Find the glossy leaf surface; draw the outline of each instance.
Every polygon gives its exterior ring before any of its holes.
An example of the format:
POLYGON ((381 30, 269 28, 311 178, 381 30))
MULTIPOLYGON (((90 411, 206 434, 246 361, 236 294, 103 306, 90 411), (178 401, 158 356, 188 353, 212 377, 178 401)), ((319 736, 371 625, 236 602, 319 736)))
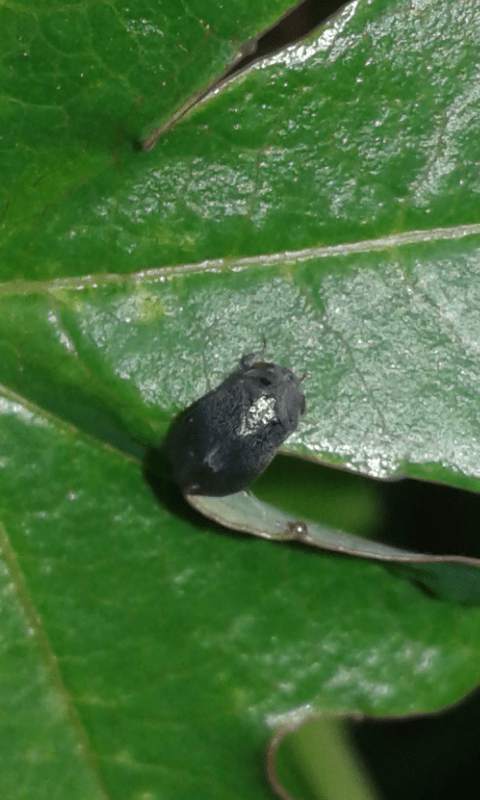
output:
POLYGON ((480 141, 476 64, 480 17, 476 2, 428 3, 406 5, 395 0, 352 4, 338 21, 268 65, 260 65, 171 131, 150 154, 135 153, 128 136, 140 136, 224 68, 240 44, 286 10, 281 3, 217 5, 213 21, 211 4, 129 4, 19 4, 0 8, 3 137, 0 141, 0 383, 0 522, 3 560, 1 681, 10 713, 3 718, 1 775, 15 797, 38 800, 38 785, 70 797, 165 798, 270 797, 263 775, 263 752, 271 727, 298 706, 389 713, 432 709, 457 699, 479 680, 479 610, 434 600, 375 565, 226 533, 157 501, 142 476, 141 460, 149 446, 157 444, 175 413, 223 378, 241 354, 256 349, 266 336, 271 359, 308 372, 308 417, 289 442, 290 450, 374 476, 412 474, 478 491, 480 471, 478 404, 478 208, 480 141))

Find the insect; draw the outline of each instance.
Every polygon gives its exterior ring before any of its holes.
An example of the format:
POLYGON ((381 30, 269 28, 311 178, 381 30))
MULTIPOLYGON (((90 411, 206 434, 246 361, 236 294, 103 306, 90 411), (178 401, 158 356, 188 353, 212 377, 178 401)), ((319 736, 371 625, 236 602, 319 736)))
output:
POLYGON ((278 448, 297 428, 300 417, 306 410, 306 402, 300 386, 301 380, 290 369, 263 360, 264 352, 242 356, 238 366, 217 387, 200 398, 185 410, 172 425, 167 442, 174 478, 184 493, 214 496, 222 496, 243 490, 264 471, 275 455, 278 448))

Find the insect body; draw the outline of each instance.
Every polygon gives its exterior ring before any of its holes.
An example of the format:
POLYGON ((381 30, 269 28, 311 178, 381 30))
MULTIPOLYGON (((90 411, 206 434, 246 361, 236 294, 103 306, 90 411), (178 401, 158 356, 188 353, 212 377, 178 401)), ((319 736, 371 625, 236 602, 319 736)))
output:
POLYGON ((175 480, 185 494, 199 494, 213 496, 224 496, 244 489, 263 472, 273 458, 278 448, 297 427, 301 416, 306 410, 305 398, 300 388, 300 380, 290 369, 261 360, 263 353, 253 353, 241 358, 239 365, 217 388, 203 396, 186 409, 174 423, 167 440, 175 480))

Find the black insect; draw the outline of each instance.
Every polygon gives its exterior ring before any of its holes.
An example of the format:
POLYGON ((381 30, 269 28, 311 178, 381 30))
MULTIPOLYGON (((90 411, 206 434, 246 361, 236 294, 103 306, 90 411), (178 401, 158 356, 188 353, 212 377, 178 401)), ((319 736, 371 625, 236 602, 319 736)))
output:
POLYGON ((219 386, 196 401, 177 418, 170 431, 167 442, 174 478, 184 493, 214 496, 224 496, 244 489, 264 471, 273 458, 278 448, 297 427, 301 416, 306 410, 305 397, 301 390, 300 380, 290 369, 262 360, 263 352, 242 356, 238 366, 219 386))

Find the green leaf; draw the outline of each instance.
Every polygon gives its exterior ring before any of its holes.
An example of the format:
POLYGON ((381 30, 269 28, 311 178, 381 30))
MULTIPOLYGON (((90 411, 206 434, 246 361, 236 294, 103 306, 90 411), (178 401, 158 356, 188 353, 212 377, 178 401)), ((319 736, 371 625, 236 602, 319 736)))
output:
MULTIPOLYGON (((63 275, 104 274, 112 270, 126 272, 147 266, 145 252, 132 261, 141 203, 132 196, 124 207, 123 190, 134 191, 138 180, 146 190, 145 160, 135 154, 126 133, 137 136, 156 119, 166 118, 196 90, 201 88, 228 64, 241 43, 273 21, 288 8, 288 0, 264 0, 235 4, 235 14, 229 6, 194 0, 182 8, 171 0, 158 0, 153 7, 144 0, 134 0, 126 6, 117 2, 78 3, 53 1, 46 6, 39 0, 26 0, 14 6, 0 6, 2 94, 0 108, 4 124, 1 144, 2 184, 0 191, 0 218, 2 225, 3 278, 36 278, 43 280, 63 275)), ((150 256, 156 264, 159 245, 176 237, 168 223, 162 232, 156 223, 150 230, 150 256)))
MULTIPOLYGON (((54 704, 68 703, 68 713, 78 721, 71 735, 88 744, 88 752, 79 751, 92 781, 99 780, 111 796, 121 798, 149 793, 177 798, 192 790, 198 797, 221 798, 230 793, 246 798, 264 796, 265 790, 258 784, 261 748, 266 744, 269 726, 275 727, 292 708, 357 708, 376 713, 435 708, 463 695, 477 680, 480 645, 478 639, 480 609, 464 609, 427 598, 407 582, 396 580, 374 564, 313 556, 308 552, 196 526, 160 508, 144 483, 137 463, 5 395, 2 404, 2 511, 4 550, 12 583, 6 597, 9 614, 26 595, 35 612, 34 638, 45 643, 57 663, 61 682, 52 686, 54 704), (7 554, 15 553, 17 572, 7 554)), ((15 672, 19 654, 9 636, 1 666, 6 674, 15 675, 16 717, 28 718, 31 694, 20 694, 18 684, 30 680, 29 673, 15 672)), ((51 786, 61 768, 53 757, 41 760, 51 786)), ((1 768, 13 784, 18 770, 6 752, 1 768)), ((49 671, 50 662, 36 646, 39 668, 49 671)), ((38 737, 43 741, 46 723, 32 721, 38 737)), ((54 741, 64 735, 60 726, 49 734, 54 741)), ((31 772, 39 766, 34 752, 31 772)))
POLYGON ((448 1, 407 7, 398 0, 353 3, 326 31, 260 65, 168 133, 151 153, 135 153, 130 141, 170 115, 225 67, 240 44, 284 12, 286 3, 179 4, 42 4, 32 1, 0 8, 3 135, 0 141, 0 383, 0 527, 4 567, 1 682, 10 713, 2 718, 1 775, 12 799, 48 796, 134 798, 256 798, 271 795, 261 775, 268 732, 295 707, 354 710, 383 714, 432 709, 456 700, 478 681, 480 610, 433 600, 378 566, 222 532, 152 493, 142 476, 141 461, 149 447, 158 443, 174 414, 231 371, 238 357, 267 340, 269 357, 312 375, 305 382, 309 412, 288 449, 368 475, 385 477, 405 473, 478 490, 480 471, 478 416, 478 205, 480 148, 476 63, 480 21, 473 0, 457 3, 454 19, 448 1))
POLYGON ((261 500, 250 491, 241 491, 224 497, 214 497, 197 495, 185 496, 193 508, 219 524, 236 531, 240 531, 272 541, 295 542, 339 553, 353 555, 388 562, 395 574, 404 575, 418 582, 439 597, 476 605, 480 604, 480 559, 451 555, 433 555, 406 550, 329 527, 309 519, 293 520, 291 514, 261 500))

